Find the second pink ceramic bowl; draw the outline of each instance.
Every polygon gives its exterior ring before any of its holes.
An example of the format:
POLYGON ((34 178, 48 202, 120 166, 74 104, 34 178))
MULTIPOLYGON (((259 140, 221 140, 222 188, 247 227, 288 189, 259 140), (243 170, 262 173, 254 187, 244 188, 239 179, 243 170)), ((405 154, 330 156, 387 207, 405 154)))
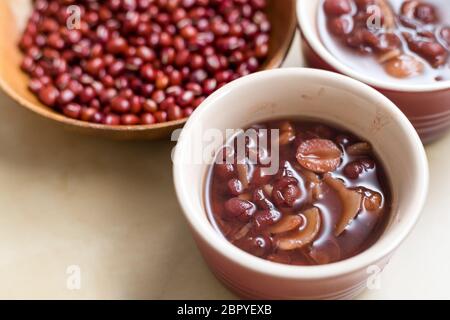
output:
POLYGON ((260 72, 237 80, 216 91, 197 109, 187 123, 177 144, 174 159, 174 181, 178 198, 201 253, 215 275, 226 285, 239 295, 246 298, 269 299, 332 299, 353 297, 366 288, 371 268, 383 268, 396 249, 412 229, 422 209, 428 188, 428 168, 425 153, 419 137, 410 123, 394 104, 377 91, 362 83, 336 73, 312 69, 295 68, 260 72), (357 256, 335 263, 319 266, 293 266, 280 264, 258 258, 241 250, 230 243, 214 229, 208 219, 204 201, 206 174, 214 153, 224 143, 226 130, 245 128, 253 123, 274 118, 300 118, 313 118, 348 129, 364 139, 370 141, 385 166, 392 185, 393 206, 389 225, 379 240, 370 248, 357 256), (216 145, 211 145, 211 139, 218 136, 224 138, 216 145))
POLYGON ((302 36, 302 49, 308 66, 316 68, 338 72, 368 84, 382 93, 395 103, 409 119, 419 134, 424 143, 428 143, 437 139, 447 132, 450 128, 450 81, 444 81, 430 84, 416 85, 412 85, 400 82, 401 80, 395 83, 386 83, 371 77, 365 74, 357 72, 346 65, 337 59, 329 52, 321 41, 317 25, 317 20, 320 0, 299 0, 297 3, 297 14, 299 26, 302 36))

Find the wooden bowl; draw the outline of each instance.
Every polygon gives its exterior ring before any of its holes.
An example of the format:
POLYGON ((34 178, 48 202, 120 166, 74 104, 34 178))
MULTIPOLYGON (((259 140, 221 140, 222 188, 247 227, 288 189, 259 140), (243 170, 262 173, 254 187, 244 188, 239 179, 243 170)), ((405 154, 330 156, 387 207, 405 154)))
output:
MULTIPOLYGON (((121 126, 112 126, 92 123, 71 119, 42 104, 27 88, 29 77, 21 71, 20 66, 22 54, 17 45, 20 37, 21 31, 30 11, 31 0, 0 0, 0 87, 9 95, 21 105, 54 122, 68 129, 88 134, 119 139, 156 139, 170 136, 173 130, 182 127, 186 119, 151 125, 121 126)), ((261 70, 276 68, 280 66, 287 54, 294 36, 296 25, 295 0, 269 0, 267 12, 272 24, 272 31, 270 41, 270 50, 268 58, 261 70)))

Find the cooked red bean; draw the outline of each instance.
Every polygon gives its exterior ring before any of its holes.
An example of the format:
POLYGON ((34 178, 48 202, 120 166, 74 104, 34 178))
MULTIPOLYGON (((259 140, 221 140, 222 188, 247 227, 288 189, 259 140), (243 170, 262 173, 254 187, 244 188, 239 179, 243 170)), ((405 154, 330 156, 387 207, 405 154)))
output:
POLYGON ((250 72, 255 72, 268 56, 270 23, 265 12, 266 0, 241 1, 175 0, 152 1, 146 0, 111 0, 104 2, 98 0, 84 1, 39 0, 33 2, 34 8, 21 39, 19 45, 24 54, 21 68, 31 76, 29 88, 45 104, 75 119, 75 112, 63 111, 79 104, 81 108, 79 120, 116 125, 150 124, 181 119, 189 116, 205 97, 226 83, 250 72), (82 13, 79 30, 68 30, 65 23, 68 18, 67 7, 75 3, 80 7, 82 13), (165 99, 171 95, 175 101, 165 99))
POLYGON ((358 160, 348 163, 344 168, 344 175, 350 179, 357 179, 361 176, 360 175, 371 170, 375 168, 375 163, 373 160, 369 159, 360 159, 362 160, 358 160))
POLYGON ((417 5, 417 6, 414 13, 415 17, 425 23, 433 23, 437 21, 437 15, 435 7, 429 4, 425 3, 421 3, 417 5))
POLYGON ((348 0, 325 0, 324 5, 325 12, 329 15, 334 16, 339 16, 345 14, 350 13, 351 9, 350 1, 348 0))
POLYGON ((230 199, 224 204, 226 212, 228 216, 233 218, 242 216, 252 216, 255 211, 256 210, 254 204, 249 201, 243 200, 240 199, 236 197, 237 198, 232 198, 230 199))
POLYGON ((334 17, 336 18, 332 18, 328 21, 328 25, 330 32, 336 36, 341 37, 346 35, 350 33, 352 29, 352 24, 349 19, 348 19, 341 17, 334 17))
POLYGON ((277 206, 282 207, 293 207, 301 195, 300 187, 299 189, 297 179, 290 177, 283 177, 274 183, 273 186, 272 196, 274 201, 277 206))
POLYGON ((231 179, 230 179, 227 184, 228 190, 232 195, 236 196, 240 195, 243 191, 243 186, 240 180, 235 178, 231 179))
POLYGON ((281 217, 281 213, 277 210, 273 209, 267 209, 265 210, 259 211, 255 214, 255 218, 254 225, 255 223, 255 228, 260 229, 273 225, 278 221, 279 221, 281 217))
POLYGON ((228 179, 232 177, 233 177, 235 170, 233 165, 231 164, 224 163, 222 164, 218 164, 215 166, 215 170, 217 174, 217 175, 223 179, 228 179))

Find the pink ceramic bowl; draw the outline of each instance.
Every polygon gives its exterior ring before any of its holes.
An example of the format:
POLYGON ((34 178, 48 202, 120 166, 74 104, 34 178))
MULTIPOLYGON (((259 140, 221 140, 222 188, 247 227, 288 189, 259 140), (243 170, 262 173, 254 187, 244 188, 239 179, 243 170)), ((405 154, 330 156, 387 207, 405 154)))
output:
POLYGON ((302 36, 302 48, 307 64, 311 67, 333 71, 341 73, 363 82, 373 87, 382 93, 395 103, 409 119, 415 127, 424 143, 428 143, 439 138, 450 129, 450 81, 444 81, 437 83, 418 85, 414 85, 402 83, 400 79, 397 83, 386 83, 371 77, 365 74, 359 73, 349 67, 334 57, 325 47, 320 38, 317 26, 317 19, 320 2, 320 0, 299 0, 297 3, 297 14, 299 26, 302 36))
POLYGON ((201 253, 215 275, 227 286, 241 297, 263 299, 329 299, 354 297, 365 288, 368 277, 368 268, 375 265, 382 269, 392 254, 412 229, 424 204, 428 186, 428 170, 426 156, 419 137, 410 123, 394 104, 381 94, 363 83, 335 73, 313 69, 294 68, 260 72, 235 81, 218 90, 201 105, 188 121, 179 139, 174 155, 174 181, 178 198, 201 253), (350 259, 324 266, 289 266, 260 259, 241 250, 231 244, 213 228, 208 219, 204 202, 205 179, 209 165, 207 160, 212 161, 211 151, 218 150, 222 141, 211 150, 210 140, 213 136, 209 129, 218 130, 223 134, 226 129, 240 129, 255 122, 281 117, 286 118, 311 117, 341 126, 370 141, 385 166, 392 185, 393 203, 392 217, 386 230, 378 241, 366 251, 350 259), (203 154, 201 150, 210 150, 203 154))

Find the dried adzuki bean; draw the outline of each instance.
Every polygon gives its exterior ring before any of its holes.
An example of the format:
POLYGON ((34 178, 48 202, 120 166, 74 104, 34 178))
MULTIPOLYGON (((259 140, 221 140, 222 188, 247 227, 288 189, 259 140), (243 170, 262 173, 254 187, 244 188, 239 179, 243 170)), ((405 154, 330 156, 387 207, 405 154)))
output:
POLYGON ((29 89, 38 96, 41 102, 72 118, 111 125, 125 125, 150 124, 182 119, 189 116, 206 97, 226 83, 251 72, 257 71, 269 54, 269 41, 270 23, 265 12, 266 0, 241 1, 175 0, 152 1, 148 0, 111 0, 103 2, 99 0, 40 0, 34 2, 34 8, 19 44, 25 55, 21 65, 22 70, 30 75, 29 89), (67 29, 68 5, 78 5, 82 13, 79 29, 67 29), (167 96, 172 96, 174 100, 166 100, 167 96))

